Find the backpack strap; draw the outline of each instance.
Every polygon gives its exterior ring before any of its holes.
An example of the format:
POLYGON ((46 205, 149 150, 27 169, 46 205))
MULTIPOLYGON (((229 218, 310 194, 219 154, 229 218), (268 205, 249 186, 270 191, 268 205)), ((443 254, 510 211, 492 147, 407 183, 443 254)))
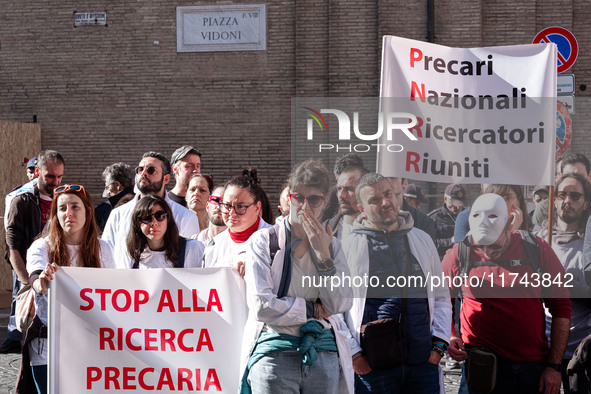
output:
POLYGON ((276 224, 269 228, 269 250, 271 261, 271 265, 273 264, 274 258, 279 249, 279 243, 278 236, 279 224, 276 224))
POLYGON ((179 237, 179 250, 177 263, 176 267, 179 268, 184 268, 187 240, 187 239, 183 237, 179 237))
MULTIPOLYGON (((178 258, 176 266, 176 268, 184 268, 185 258, 186 251, 187 239, 183 237, 179 237, 179 249, 178 258)), ((131 268, 134 269, 138 269, 139 267, 139 261, 135 260, 131 268)))
POLYGON ((540 260, 540 248, 536 236, 532 233, 528 231, 524 230, 519 230, 522 240, 522 244, 527 256, 527 261, 532 267, 533 271, 540 274, 542 270, 540 260))
POLYGON ((474 265, 470 260, 471 244, 469 240, 469 236, 467 236, 458 243, 458 250, 457 250, 460 272, 460 274, 462 277, 469 272, 469 271, 474 265))
POLYGON ((458 243, 458 257, 460 269, 460 275, 468 274, 471 268, 482 266, 501 266, 505 267, 518 266, 529 264, 535 273, 541 273, 540 254, 540 249, 535 235, 528 231, 524 230, 518 230, 522 240, 522 244, 526 254, 526 260, 515 260, 492 262, 470 261, 470 248, 471 244, 468 236, 458 243))

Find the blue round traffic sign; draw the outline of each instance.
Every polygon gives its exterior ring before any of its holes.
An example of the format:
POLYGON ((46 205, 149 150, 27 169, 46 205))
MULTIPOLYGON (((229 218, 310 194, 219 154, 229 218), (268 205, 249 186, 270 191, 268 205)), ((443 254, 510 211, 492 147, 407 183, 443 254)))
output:
POLYGON ((575 62, 578 56, 579 49, 578 47, 578 43, 575 37, 568 29, 557 26, 549 27, 542 30, 536 35, 533 41, 534 44, 539 43, 555 43, 557 46, 557 72, 561 73, 569 69, 575 62))

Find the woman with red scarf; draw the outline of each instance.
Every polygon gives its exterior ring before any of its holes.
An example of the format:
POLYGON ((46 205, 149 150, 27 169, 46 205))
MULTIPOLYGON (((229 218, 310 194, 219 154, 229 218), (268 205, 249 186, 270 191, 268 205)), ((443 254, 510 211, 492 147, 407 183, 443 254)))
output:
POLYGON ((204 267, 234 267, 243 277, 244 273, 244 260, 247 248, 247 242, 254 232, 271 226, 260 217, 262 207, 261 196, 265 193, 254 177, 247 173, 233 178, 225 186, 223 201, 220 205, 224 222, 228 229, 217 235, 205 250, 204 267))

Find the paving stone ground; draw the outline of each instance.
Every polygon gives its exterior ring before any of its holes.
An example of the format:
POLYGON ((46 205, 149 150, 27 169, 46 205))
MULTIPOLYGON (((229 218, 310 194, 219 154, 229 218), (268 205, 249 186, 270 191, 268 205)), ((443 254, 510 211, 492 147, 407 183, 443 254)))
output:
MULTIPOLYGON (((0 394, 14 394, 14 386, 20 363, 20 354, 0 354, 0 394)), ((460 369, 454 369, 448 370, 444 367, 444 378, 446 393, 455 394, 458 392, 460 377, 460 369)), ((6 329, 8 321, 9 309, 0 309, 0 344, 3 343, 6 337, 6 329)))

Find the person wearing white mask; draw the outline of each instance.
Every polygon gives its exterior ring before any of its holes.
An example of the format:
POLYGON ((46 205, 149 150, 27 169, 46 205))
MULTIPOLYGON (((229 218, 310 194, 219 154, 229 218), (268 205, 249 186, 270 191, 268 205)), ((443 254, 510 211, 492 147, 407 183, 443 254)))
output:
POLYGON ((571 307, 567 289, 552 281, 542 283, 541 277, 564 278, 564 269, 550 246, 541 239, 524 230, 512 231, 506 201, 497 194, 487 193, 478 197, 472 207, 469 220, 470 231, 467 237, 448 251, 443 260, 443 271, 451 279, 451 296, 456 297, 461 290, 464 298, 460 314, 462 325, 461 339, 452 335, 448 351, 451 357, 458 361, 467 360, 464 366, 470 392, 515 393, 559 393, 561 383, 560 367, 569 333, 571 307), (551 340, 550 346, 545 332, 544 303, 552 315, 551 340), (497 359, 478 371, 477 358, 482 357, 491 360, 497 359), (496 377, 491 373, 496 368, 496 377))

